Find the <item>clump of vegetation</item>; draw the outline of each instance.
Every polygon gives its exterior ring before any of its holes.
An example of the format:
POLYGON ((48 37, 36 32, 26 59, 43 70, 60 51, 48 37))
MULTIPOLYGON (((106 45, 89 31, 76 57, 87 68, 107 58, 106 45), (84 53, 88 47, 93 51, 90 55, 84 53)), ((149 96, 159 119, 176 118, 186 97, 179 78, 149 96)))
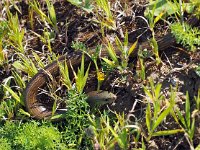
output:
POLYGON ((1 126, 0 130, 1 146, 5 145, 5 148, 10 149, 20 149, 20 150, 24 149, 28 150, 39 149, 65 149, 65 144, 61 142, 62 137, 61 133, 54 127, 52 125, 42 124, 38 124, 40 123, 33 121, 28 123, 12 122, 8 122, 8 121, 3 125, 5 126, 1 126))
POLYGON ((120 41, 121 40, 117 37, 115 37, 115 42, 117 46, 117 48, 116 50, 112 43, 109 43, 111 42, 107 40, 107 44, 106 49, 111 59, 111 60, 108 59, 104 57, 105 58, 102 58, 109 67, 113 69, 113 68, 117 68, 122 71, 127 68, 129 59, 134 50, 136 50, 138 42, 137 40, 133 43, 131 47, 128 46, 128 33, 126 32, 124 40, 124 42, 120 41), (118 60, 118 56, 120 52, 121 55, 120 56, 121 61, 118 60))
POLYGON ((191 0, 191 6, 195 9, 191 9, 194 11, 192 13, 199 18, 200 18, 200 1, 196 0, 191 0))
MULTIPOLYGON (((168 78, 168 74, 161 73, 160 80, 148 80, 149 72, 154 71, 162 72, 161 67, 169 63, 173 73, 172 59, 166 54, 167 62, 160 53, 157 34, 162 35, 170 23, 171 31, 178 43, 195 53, 200 45, 200 30, 184 23, 185 11, 199 17, 200 0, 193 0, 189 2, 169 0, 151 0, 146 8, 145 16, 136 16, 143 13, 143 9, 134 10, 136 5, 135 1, 109 0, 71 0, 55 1, 45 0, 21 1, 13 0, 0 2, 0 108, 0 149, 6 150, 17 149, 21 150, 50 149, 104 149, 146 149, 152 149, 148 147, 152 141, 160 148, 163 140, 169 136, 177 139, 181 136, 175 148, 181 143, 192 149, 198 150, 200 146, 197 142, 199 135, 200 91, 198 81, 194 87, 196 95, 189 95, 189 92, 182 92, 183 96, 179 96, 179 87, 174 88, 170 87, 164 88, 164 84, 157 82, 168 78), (42 68, 56 60, 62 54, 68 53, 71 47, 84 53, 78 57, 72 56, 68 59, 79 59, 80 67, 74 67, 69 63, 58 63, 61 76, 55 77, 47 72, 49 78, 48 82, 54 82, 43 89, 38 89, 38 95, 45 93, 53 101, 51 121, 32 121, 30 114, 26 111, 23 94, 27 83, 42 68), (93 74, 98 82, 97 89, 114 91, 119 99, 111 106, 100 109, 96 107, 91 108, 87 102, 87 96, 83 91, 93 74), (147 50, 140 47, 140 38, 149 30, 152 38, 146 43, 151 45, 147 50), (128 33, 132 32, 136 33, 139 29, 145 31, 135 38, 128 33), (86 55, 91 58, 91 65, 86 66, 85 59, 86 55), (87 43, 96 41, 93 47, 87 47, 87 43), (100 58, 102 52, 108 52, 107 56, 100 58), (145 28, 138 18, 145 20, 145 28), (109 87, 105 86, 104 80, 108 80, 109 87), (172 20, 180 20, 180 22, 171 23, 172 20), (129 104, 133 104, 132 109, 129 109, 129 104), (62 114, 57 114, 56 111, 62 111, 62 114), (97 69, 95 73, 89 71, 97 69), (128 103, 122 100, 129 99, 128 103), (138 53, 132 58, 134 52, 138 53), (62 105, 67 105, 61 109, 62 105)), ((197 81, 195 75, 200 76, 199 66, 191 79, 197 81)), ((167 83, 174 77, 169 70, 170 78, 167 83)), ((175 81, 174 86, 180 83, 175 81)))
POLYGON ((8 29, 8 25, 6 21, 1 21, 0 24, 0 66, 2 66, 5 62, 6 64, 7 59, 6 61, 6 54, 3 50, 3 47, 5 47, 4 40, 4 36, 5 38, 6 34, 9 30, 8 29))
POLYGON ((144 87, 145 94, 148 96, 147 101, 148 99, 146 110, 146 124, 148 131, 147 141, 149 141, 152 137, 153 136, 162 136, 166 135, 175 134, 179 132, 181 132, 183 131, 178 129, 172 130, 170 130, 156 131, 156 129, 169 114, 172 110, 175 104, 175 92, 173 91, 171 91, 171 96, 169 102, 167 101, 166 100, 164 96, 162 95, 161 90, 162 85, 160 84, 154 85, 153 80, 150 80, 150 86, 148 87, 144 87), (163 103, 163 102, 167 104, 162 107, 164 108, 161 108, 161 103, 163 103), (153 106, 152 111, 151 108, 151 102, 153 106))
POLYGON ((193 29, 190 25, 183 23, 185 24, 182 24, 179 22, 175 23, 174 23, 170 26, 172 34, 173 34, 176 39, 177 43, 181 44, 187 48, 192 51, 195 51, 200 45, 200 30, 197 28, 193 27, 193 29))
POLYGON ((89 116, 89 121, 90 119, 91 124, 86 130, 86 135, 92 139, 93 146, 97 147, 101 149, 116 149, 114 148, 119 147, 122 149, 128 149, 131 144, 129 142, 132 137, 136 143, 138 142, 140 135, 140 127, 136 125, 128 123, 128 120, 126 120, 124 114, 119 114, 115 113, 115 115, 110 116, 109 113, 104 111, 101 115, 100 113, 100 117, 97 118, 93 115, 89 116))
POLYGON ((7 140, 9 139, 4 138, 0 138, 0 149, 4 150, 2 149, 7 150, 11 150, 12 149, 11 146, 11 142, 7 140))
POLYGON ((88 115, 89 111, 90 113, 90 109, 88 103, 86 102, 87 96, 84 94, 78 94, 78 93, 74 91, 70 91, 68 96, 68 100, 66 102, 67 106, 66 110, 67 109, 65 116, 64 115, 65 121, 65 125, 63 128, 63 133, 62 131, 63 137, 63 138, 69 148, 77 148, 81 146, 88 146, 89 142, 87 138, 84 137, 85 133, 84 129, 88 127, 89 126, 88 115))

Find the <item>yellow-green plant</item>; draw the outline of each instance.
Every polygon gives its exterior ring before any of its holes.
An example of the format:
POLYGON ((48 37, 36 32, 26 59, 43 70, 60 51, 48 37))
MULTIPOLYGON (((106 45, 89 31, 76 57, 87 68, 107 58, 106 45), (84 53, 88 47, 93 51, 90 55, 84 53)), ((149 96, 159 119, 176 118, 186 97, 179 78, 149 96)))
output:
POLYGON ((116 144, 122 149, 128 149, 130 145, 130 135, 135 133, 136 137, 134 137, 138 140, 140 133, 140 128, 136 125, 129 125, 123 114, 122 115, 115 113, 115 118, 111 118, 106 111, 105 113, 101 114, 99 118, 95 118, 94 115, 89 115, 88 117, 91 123, 91 126, 86 130, 86 134, 92 139, 93 145, 94 147, 98 146, 101 149, 113 149, 116 144))
POLYGON ((20 89, 25 89, 26 86, 25 82, 22 77, 18 72, 14 71, 12 71, 12 75, 14 78, 14 80, 16 84, 19 88, 20 89))
POLYGON ((23 41, 24 37, 25 31, 24 29, 20 27, 18 16, 17 14, 15 15, 11 14, 11 13, 8 9, 7 13, 8 19, 8 26, 9 30, 8 35, 8 44, 14 47, 15 51, 22 53, 24 53, 25 52, 24 47, 23 41))
POLYGON ((68 66, 66 62, 66 61, 62 64, 59 63, 59 66, 62 77, 61 80, 62 84, 63 84, 68 88, 66 89, 70 90, 72 89, 72 85, 69 75, 69 71, 68 66))
MULTIPOLYGON (((159 51, 157 42, 155 38, 154 28, 156 23, 157 22, 165 17, 169 16, 173 14, 176 16, 179 16, 180 20, 178 23, 173 23, 171 26, 171 30, 177 41, 177 42, 182 44, 191 50, 194 51, 196 50, 196 46, 199 46, 199 32, 196 28, 192 29, 189 25, 185 24, 183 19, 184 15, 184 10, 188 11, 187 12, 197 16, 199 16, 200 4, 198 0, 192 0, 189 2, 185 2, 181 0, 177 1, 161 0, 152 0, 154 1, 150 1, 150 3, 146 11, 145 12, 145 16, 148 18, 149 22, 149 27, 152 32, 152 39, 150 40, 156 59, 157 64, 159 64, 161 60, 160 59, 158 54, 158 50, 159 51)), ((165 22, 167 22, 166 19, 165 22)))
POLYGON ((97 62, 101 47, 101 46, 98 45, 95 50, 95 53, 94 54, 90 54, 88 53, 89 56, 92 60, 94 62, 97 74, 98 85, 97 90, 100 90, 100 87, 105 78, 105 76, 103 72, 101 72, 98 66, 97 62))
MULTIPOLYGON (((10 83, 10 80, 9 82, 5 82, 4 85, 4 89, 7 91, 4 91, 10 93, 10 94, 14 99, 16 101, 16 105, 19 104, 25 105, 24 104, 23 97, 21 96, 23 96, 22 93, 23 92, 17 91, 19 92, 15 92, 10 86, 11 85, 7 83, 10 83)), ((8 80, 12 79, 10 78, 6 79, 8 80)))
POLYGON ((172 2, 171 0, 151 0, 149 3, 148 7, 146 8, 145 13, 144 13, 147 18, 151 18, 153 16, 158 16, 162 13, 164 13, 164 16, 162 17, 167 17, 173 14, 179 13, 180 11, 179 2, 177 1, 172 2))
POLYGON ((5 96, 5 101, 2 101, 0 104, 0 121, 7 120, 9 120, 13 118, 15 114, 14 112, 16 104, 15 101, 16 100, 10 99, 6 101, 6 97, 5 96))
POLYGON ((1 120, 5 119, 9 119, 13 118, 17 113, 18 115, 18 111, 21 106, 24 106, 23 94, 23 90, 25 86, 25 82, 23 81, 21 76, 16 72, 13 72, 13 76, 7 77, 9 78, 4 79, 3 84, 2 83, 4 90, 4 96, 2 101, 0 105, 0 110, 1 108, 0 114, 0 118, 1 120), (11 83, 11 80, 14 80, 16 84, 16 89, 14 90, 10 83, 11 83))
POLYGON ((36 0, 32 0, 34 1, 29 1, 29 4, 32 9, 38 14, 40 18, 47 28, 50 28, 49 25, 53 25, 52 26, 54 29, 56 33, 58 33, 58 29, 56 15, 55 10, 52 3, 51 4, 49 0, 46 0, 48 10, 49 16, 48 16, 43 12, 41 7, 38 1, 36 0))
POLYGON ((18 111, 24 112, 25 115, 25 111, 19 108, 22 106, 24 106, 23 96, 22 94, 25 87, 25 83, 22 78, 17 72, 13 71, 12 72, 12 76, 9 77, 3 80, 2 84, 0 87, 2 91, 1 91, 3 95, 1 99, 0 108, 0 120, 11 119, 15 116, 19 114, 18 111), (15 86, 11 86, 11 80, 15 82, 15 86))
POLYGON ((118 37, 115 38, 115 42, 117 46, 117 51, 121 53, 120 57, 121 61, 121 63, 119 62, 117 54, 113 45, 108 41, 107 40, 106 50, 107 50, 109 55, 112 60, 110 60, 104 57, 105 58, 101 58, 112 68, 119 68, 117 69, 122 70, 126 68, 127 67, 129 58, 134 50, 136 49, 137 45, 137 41, 133 43, 133 44, 129 49, 128 46, 128 34, 126 31, 125 40, 124 38, 124 43, 122 43, 118 37))
POLYGON ((54 33, 52 32, 48 32, 46 28, 45 28, 43 33, 43 37, 45 41, 44 43, 46 44, 50 53, 52 53, 52 49, 51 44, 52 39, 56 38, 55 37, 54 33))
POLYGON ((43 33, 43 35, 41 35, 33 31, 30 31, 39 38, 40 38, 40 39, 45 45, 45 47, 46 45, 48 49, 51 54, 53 54, 51 45, 51 41, 54 40, 55 36, 54 32, 47 31, 49 30, 46 28, 44 28, 43 33))
POLYGON ((170 100, 169 102, 165 100, 166 105, 162 107, 161 106, 161 102, 164 101, 164 97, 161 93, 161 90, 162 84, 153 85, 155 84, 151 78, 149 82, 150 84, 150 86, 148 87, 144 87, 144 91, 147 96, 147 100, 146 115, 146 124, 148 131, 148 135, 146 139, 148 141, 150 140, 152 136, 161 136, 179 133, 184 131, 182 129, 166 130, 160 131, 156 131, 156 129, 164 120, 169 114, 172 110, 174 106, 175 102, 175 97, 176 95, 174 91, 172 89, 171 91, 171 95, 170 100), (151 111, 151 102, 153 107, 151 111))
POLYGON ((174 1, 168 0, 151 0, 149 3, 148 7, 146 8, 145 13, 144 13, 147 18, 151 18, 153 16, 159 16, 162 12, 163 14, 162 19, 166 19, 165 18, 173 15, 175 16, 179 16, 181 20, 182 23, 183 21, 183 15, 185 10, 187 13, 191 13, 195 14, 196 11, 195 11, 199 4, 198 3, 200 2, 197 2, 198 0, 185 1, 181 0, 174 1))
POLYGON ((178 108, 174 108, 176 109, 172 112, 172 115, 178 124, 181 126, 185 133, 187 139, 188 138, 189 138, 189 142, 188 140, 190 147, 191 145, 191 149, 194 149, 193 140, 195 129, 195 118, 196 114, 194 114, 198 111, 194 110, 193 113, 193 115, 191 114, 190 101, 188 92, 186 92, 186 96, 185 109, 185 115, 183 115, 183 113, 178 108))
POLYGON ((151 45, 153 49, 154 55, 155 53, 156 61, 157 65, 161 63, 161 60, 159 56, 158 49, 158 44, 155 38, 155 34, 153 32, 153 38, 150 40, 151 44, 151 45))
MULTIPOLYGON (((40 68, 44 68, 45 66, 45 65, 42 60, 40 56, 36 53, 33 51, 32 50, 32 54, 34 59, 37 63, 40 68)), ((31 60, 30 66, 31 65, 33 65, 31 60)), ((47 60, 51 60, 51 61, 53 60, 49 59, 47 60)), ((54 57, 54 53, 53 56, 51 57, 54 57)), ((35 69, 35 67, 32 68, 35 69)), ((29 58, 28 57, 28 59, 29 59, 29 58)))
POLYGON ((23 123, 19 121, 12 122, 6 121, 6 123, 1 125, 0 131, 1 137, 2 138, 6 139, 9 144, 11 148, 10 150, 13 149, 24 149, 28 150, 35 149, 58 149, 62 150, 67 149, 65 144, 62 140, 62 136, 61 132, 59 132, 57 128, 54 127, 50 124, 45 123, 41 123, 34 121, 23 123))
MULTIPOLYGON (((128 46, 128 33, 126 33, 125 39, 123 45, 122 43, 118 37, 116 37, 116 43, 118 50, 121 54, 121 62, 119 62, 118 57, 116 53, 113 45, 108 41, 107 40, 108 45, 106 47, 110 57, 113 60, 109 60, 109 59, 104 57, 102 58, 110 68, 117 68, 120 70, 122 70, 127 67, 129 58, 134 50, 135 50, 137 45, 137 40, 129 49, 128 46)), ((81 50, 82 52, 87 54, 92 60, 94 62, 97 73, 98 85, 97 90, 99 90, 102 82, 105 78, 105 76, 103 72, 101 72, 97 64, 97 62, 101 48, 100 46, 97 46, 95 52, 93 53, 90 51, 88 51, 85 45, 81 43, 77 42, 75 43, 73 43, 72 47, 76 50, 81 50)))
POLYGON ((145 74, 145 72, 144 59, 140 57, 138 58, 139 64, 138 72, 140 77, 143 81, 144 81, 146 77, 145 74))
POLYGON ((179 43, 186 47, 190 50, 192 51, 196 51, 197 50, 197 46, 200 46, 200 38, 199 40, 200 30, 197 28, 193 27, 193 29, 190 25, 183 23, 178 22, 176 23, 171 24, 170 29, 171 27, 171 31, 177 42, 178 43, 179 43))
POLYGON ((11 142, 9 141, 7 140, 9 139, 3 138, 1 136, 0 141, 0 149, 9 150, 13 149, 11 147, 11 142))
POLYGON ((7 62, 7 58, 5 56, 3 49, 4 49, 3 40, 5 40, 5 37, 8 32, 8 26, 7 21, 1 21, 0 24, 0 67, 3 63, 7 62))
POLYGON ((85 135, 85 131, 83 130, 89 126, 88 116, 87 118, 89 111, 90 113, 90 108, 87 102, 86 103, 87 97, 85 94, 77 92, 76 90, 70 90, 68 93, 68 98, 66 99, 67 109, 66 113, 64 114, 65 122, 64 128, 62 133, 63 137, 63 139, 65 142, 69 150, 70 149, 79 149, 83 147, 88 147, 86 148, 91 149, 90 147, 90 143, 86 136, 85 135))
POLYGON ((200 1, 198 0, 192 0, 190 1, 191 3, 191 7, 193 7, 192 11, 193 10, 191 13, 193 14, 199 18, 200 18, 200 1))
POLYGON ((84 44, 79 42, 74 43, 73 41, 72 47, 76 50, 80 50, 84 53, 88 55, 86 56, 89 56, 92 60, 94 62, 97 74, 98 85, 97 90, 99 90, 102 82, 104 79, 104 75, 100 70, 97 63, 98 58, 101 47, 98 45, 97 46, 94 53, 92 55, 91 51, 90 53, 84 44))
POLYGON ((33 77, 38 71, 34 63, 31 59, 26 57, 25 55, 21 54, 17 55, 19 56, 21 60, 22 61, 18 60, 13 63, 13 67, 18 70, 22 71, 28 74, 29 77, 33 77))
MULTIPOLYGON (((168 6, 164 5, 160 5, 163 3, 166 3, 167 5, 168 1, 166 0, 154 0, 156 1, 152 1, 152 3, 149 7, 150 10, 147 11, 146 16, 148 18, 149 26, 150 31, 151 29, 152 34, 152 38, 150 39, 150 43, 152 47, 154 55, 155 55, 156 59, 157 66, 159 63, 160 65, 161 60, 159 56, 159 53, 158 44, 155 37, 155 33, 154 28, 156 23, 165 15, 166 15, 166 12, 169 12, 169 14, 172 14, 176 12, 178 10, 173 10, 173 7, 169 7, 166 11, 166 8, 168 8, 168 6), (161 9, 159 8, 160 6, 161 8, 161 9), (155 18, 153 17, 156 16, 155 18), (163 8, 163 12, 162 10, 163 8)), ((173 4, 172 6, 174 6, 173 4)))
MULTIPOLYGON (((32 60, 24 56, 24 55, 20 53, 17 55, 21 58, 21 62, 20 60, 14 62, 12 66, 14 67, 15 71, 12 71, 12 76, 9 77, 5 80, 4 85, 4 89, 5 93, 9 93, 8 97, 9 96, 12 96, 15 101, 15 106, 17 106, 19 104, 24 105, 23 92, 25 91, 23 91, 26 87, 25 81, 22 76, 20 72, 18 71, 21 71, 27 73, 29 77, 31 77, 37 73, 37 69, 35 65, 32 61, 32 60), (10 85, 11 79, 13 79, 15 83, 15 87, 17 87, 17 89, 15 91, 10 85)), ((22 111, 24 115, 25 114, 25 110, 24 112, 21 108, 21 113, 22 111)), ((33 55, 36 56, 36 54, 33 55)))
POLYGON ((52 2, 51 2, 48 0, 46 0, 47 8, 48 8, 49 18, 51 19, 52 25, 53 26, 55 31, 56 31, 57 34, 59 30, 58 29, 56 15, 56 13, 53 5, 52 2))
POLYGON ((144 81, 146 77, 145 71, 146 69, 145 70, 144 59, 145 57, 142 50, 139 48, 138 55, 138 63, 136 69, 138 76, 144 81))
POLYGON ((18 1, 14 0, 9 0, 11 1, 5 1, 7 2, 4 1, 3 3, 10 7, 12 7, 12 5, 15 9, 16 11, 17 9, 18 13, 22 14, 22 13, 18 6, 17 5, 18 1))
POLYGON ((28 10, 28 16, 31 29, 34 30, 34 11, 32 7, 29 7, 28 10))
MULTIPOLYGON (((16 70, 13 70, 12 72, 12 76, 11 76, 7 78, 3 81, 4 85, 3 83, 4 91, 6 93, 10 93, 10 95, 7 94, 7 97, 12 96, 15 101, 16 101, 16 105, 19 104, 24 105, 23 94, 24 91, 22 91, 26 88, 26 84, 25 81, 22 76, 20 72, 19 74, 19 70, 22 71, 27 71, 26 73, 28 73, 28 71, 25 69, 24 68, 26 68, 26 64, 28 66, 30 65, 25 63, 23 64, 23 65, 19 63, 14 63, 13 65, 16 70), (15 84, 15 89, 14 91, 12 87, 11 86, 11 80, 13 80, 12 83, 14 80, 15 84), (25 65, 25 67, 23 66, 24 65, 25 65)), ((33 68, 29 68, 29 70, 33 70, 33 68)))
MULTIPOLYGON (((84 54, 82 54, 81 65, 79 69, 78 67, 77 74, 73 69, 73 66, 71 66, 72 68, 71 68, 73 72, 75 80, 77 92, 82 93, 87 81, 90 67, 90 63, 86 71, 85 73, 85 65, 84 60, 85 62, 85 58, 84 54)), ((69 69, 66 62, 64 62, 64 64, 59 63, 59 67, 61 72, 63 84, 69 89, 67 90, 72 90, 72 85, 71 81, 69 77, 69 69)))
POLYGON ((155 55, 157 64, 160 64, 161 61, 159 56, 159 52, 157 51, 159 51, 158 46, 158 44, 155 38, 155 34, 154 29, 155 24, 159 21, 163 14, 164 13, 160 13, 160 15, 158 15, 154 20, 154 18, 152 15, 151 18, 149 20, 149 26, 152 33, 152 39, 150 41, 151 45, 153 49, 154 55, 155 55))
MULTIPOLYGON (((63 64, 58 62, 59 67, 61 75, 62 76, 60 81, 61 81, 62 84, 66 87, 67 87, 68 91, 72 90, 72 85, 71 81, 69 77, 69 72, 68 67, 66 62, 66 60, 63 64)), ((52 119, 56 119, 61 118, 63 117, 62 113, 61 115, 57 115, 53 116, 57 109, 57 107, 58 103, 57 103, 60 99, 62 102, 62 98, 56 94, 57 89, 55 89, 53 85, 50 85, 53 84, 55 84, 51 82, 51 83, 49 86, 50 92, 48 92, 51 98, 52 97, 54 101, 54 103, 52 109, 52 117, 53 115, 52 119)), ((53 81, 54 80, 52 76, 51 79, 52 77, 51 81, 53 81)))
POLYGON ((102 28, 106 27, 111 29, 116 30, 116 21, 114 19, 113 15, 111 11, 110 4, 108 0, 95 0, 97 8, 97 10, 94 11, 96 11, 97 19, 98 20, 94 20, 99 23, 100 23, 102 28), (98 12, 98 8, 100 11, 101 9, 102 14, 99 14, 98 12))
POLYGON ((199 95, 195 96, 194 100, 195 98, 196 104, 196 108, 199 112, 200 110, 200 89, 198 90, 198 94, 199 95))
POLYGON ((84 55, 83 53, 82 58, 80 70, 79 68, 77 74, 74 72, 76 83, 76 87, 78 92, 81 93, 82 93, 84 88, 87 81, 88 76, 90 67, 90 64, 88 67, 85 73, 84 68, 84 55))

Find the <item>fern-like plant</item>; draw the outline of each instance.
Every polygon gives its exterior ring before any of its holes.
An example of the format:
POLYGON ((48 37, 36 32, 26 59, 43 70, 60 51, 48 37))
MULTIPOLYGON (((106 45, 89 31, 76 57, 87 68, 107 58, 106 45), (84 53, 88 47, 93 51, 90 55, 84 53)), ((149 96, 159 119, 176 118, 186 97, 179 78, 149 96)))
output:
POLYGON ((63 139, 66 143, 68 148, 73 148, 77 149, 81 147, 79 146, 85 146, 89 144, 88 142, 90 142, 84 137, 85 135, 85 131, 83 130, 89 126, 88 118, 89 106, 87 102, 86 101, 87 97, 83 94, 79 94, 75 91, 69 91, 68 96, 68 100, 66 100, 67 106, 67 112, 65 115, 66 120, 66 124, 64 127, 63 135, 63 139))
POLYGON ((194 8, 193 13, 193 14, 199 18, 200 18, 200 1, 198 0, 191 0, 191 3, 194 8))
POLYGON ((185 47, 192 51, 195 51, 198 46, 200 46, 200 30, 198 28, 194 27, 192 28, 190 25, 186 24, 182 24, 179 22, 175 23, 174 22, 171 26, 171 32, 175 38, 177 42, 177 43, 181 44, 185 47))
POLYGON ((12 149, 25 150, 33 150, 37 149, 44 150, 48 149, 49 150, 58 149, 62 150, 66 149, 66 145, 62 142, 62 136, 60 132, 56 128, 49 124, 45 123, 41 123, 33 121, 32 122, 22 123, 15 121, 17 122, 11 122, 7 121, 5 124, 0 126, 0 148, 1 150, 4 145, 3 149, 7 150, 12 149))

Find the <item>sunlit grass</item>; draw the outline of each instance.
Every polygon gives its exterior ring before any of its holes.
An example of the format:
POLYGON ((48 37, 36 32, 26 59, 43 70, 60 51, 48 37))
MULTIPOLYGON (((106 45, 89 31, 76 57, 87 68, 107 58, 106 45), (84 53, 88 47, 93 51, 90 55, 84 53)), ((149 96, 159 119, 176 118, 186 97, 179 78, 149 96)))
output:
MULTIPOLYGON (((32 1, 28 1, 28 23, 30 27, 28 31, 23 21, 22 11, 18 1, 13 0, 8 2, 2 1, 4 9, 0 10, 7 17, 1 18, 0 27, 0 60, 1 74, 6 75, 1 77, 0 102, 0 149, 67 149, 72 148, 77 149, 84 145, 87 148, 96 148, 96 145, 102 149, 113 149, 116 145, 123 149, 129 149, 133 144, 137 149, 143 148, 150 143, 151 140, 157 137, 161 137, 183 133, 191 148, 194 149, 194 140, 197 127, 195 125, 200 109, 200 90, 194 98, 194 108, 192 105, 192 99, 187 92, 184 111, 177 107, 175 100, 176 96, 176 89, 171 89, 168 100, 162 92, 162 84, 147 80, 145 64, 145 58, 138 56, 138 62, 140 66, 140 71, 138 74, 142 80, 146 80, 146 85, 144 89, 145 96, 142 104, 144 111, 144 118, 136 118, 135 122, 130 122, 124 114, 102 112, 98 114, 92 114, 91 109, 87 102, 87 95, 84 94, 84 88, 89 78, 89 73, 90 65, 86 66, 85 60, 86 54, 94 62, 98 81, 98 91, 102 83, 106 78, 107 73, 101 71, 98 62, 101 50, 106 50, 109 56, 101 58, 109 68, 116 69, 116 68, 122 72, 129 68, 128 64, 132 53, 137 49, 138 41, 129 46, 127 31, 123 40, 115 36, 114 40, 114 44, 108 39, 106 42, 106 47, 96 46, 96 51, 93 53, 87 48, 79 43, 74 44, 73 48, 80 50, 84 53, 80 58, 81 62, 78 71, 73 71, 75 78, 71 80, 69 73, 72 69, 67 60, 62 63, 58 63, 62 78, 58 81, 67 88, 67 97, 62 97, 57 94, 57 83, 47 85, 49 89, 48 96, 55 100, 52 109, 52 120, 57 119, 64 119, 55 123, 50 122, 42 125, 40 121, 29 122, 31 118, 24 105, 24 100, 23 96, 27 83, 37 72, 48 64, 59 59, 59 55, 54 53, 53 44, 63 31, 60 27, 57 15, 54 6, 54 2, 49 0, 45 0, 46 11, 42 6, 40 1, 36 0, 32 1), (32 41, 28 35, 33 32, 33 37, 38 39, 45 45, 40 49, 46 49, 39 54, 38 50, 32 49, 32 41), (178 126, 172 129, 160 130, 168 117, 171 117, 178 126), (66 113, 61 116, 56 116, 59 101, 66 102, 66 113), (37 24, 41 25, 40 29, 35 30, 37 24), (140 125, 142 119, 145 123, 140 125)), ((67 0, 74 5, 94 15, 92 22, 102 30, 102 34, 104 39, 107 28, 117 32, 116 22, 113 9, 111 7, 111 2, 107 0, 97 0, 93 2, 89 0, 83 1, 67 0)), ((155 17, 156 6, 154 6, 153 12, 149 17, 149 28, 153 35, 150 41, 157 63, 160 64, 159 49, 155 31, 156 24, 162 19, 164 11, 160 13, 155 17)), ((195 51, 198 44, 197 40, 193 38, 193 43, 185 39, 183 42, 195 51)), ((187 30, 195 31, 197 29, 185 26, 187 30)), ((56 81, 55 77, 49 75, 50 81, 56 81)), ((180 42, 185 36, 180 36, 180 42)), ((198 11, 198 6, 194 9, 198 11)), ((192 2, 195 3, 200 4, 196 1, 192 2)), ((115 90, 121 90, 117 88, 115 90)))

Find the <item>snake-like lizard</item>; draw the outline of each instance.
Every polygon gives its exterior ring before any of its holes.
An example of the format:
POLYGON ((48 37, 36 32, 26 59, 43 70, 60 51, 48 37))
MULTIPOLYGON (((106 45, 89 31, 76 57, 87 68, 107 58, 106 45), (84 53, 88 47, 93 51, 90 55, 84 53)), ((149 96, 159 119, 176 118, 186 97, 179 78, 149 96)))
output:
MULTIPOLYGON (((77 68, 80 64, 82 58, 82 54, 78 52, 74 52, 70 54, 65 56, 61 56, 58 60, 53 62, 45 67, 45 68, 40 70, 29 82, 25 90, 25 104, 28 111, 31 115, 33 118, 38 119, 49 118, 52 114, 52 110, 50 109, 37 98, 38 93, 39 89, 43 87, 47 83, 49 75, 56 77, 60 75, 59 67, 58 62, 61 63, 67 62, 66 63, 69 67, 70 65, 74 67, 72 68, 77 68)), ((92 106, 96 105, 94 104, 101 105, 112 102, 116 99, 116 95, 112 93, 107 91, 103 91, 99 90, 100 91, 92 91, 87 93, 88 98, 87 99, 88 103, 92 106)), ((84 60, 86 61, 84 62, 89 62, 92 60, 86 55, 84 60)), ((101 56, 103 57, 108 55, 106 51, 105 52, 101 52, 101 56)), ((69 68, 69 74, 72 74, 72 70, 70 70, 70 66, 69 68)), ((41 101, 45 101, 45 98, 44 100, 41 101)))
MULTIPOLYGON (((80 64, 82 56, 81 53, 74 52, 66 56, 62 56, 56 61, 48 65, 43 69, 38 72, 29 82, 25 90, 25 104, 28 111, 31 115, 33 117, 37 119, 49 118, 52 114, 52 110, 46 108, 48 107, 41 103, 40 102, 37 97, 38 91, 41 88, 46 84, 48 76, 47 73, 53 76, 54 77, 59 76, 59 69, 58 60, 60 64, 61 63, 66 62, 67 65, 70 66, 70 64, 74 67, 78 67, 80 64)), ((89 104, 90 103, 94 104, 97 103, 104 104, 113 102, 116 98, 116 95, 107 91, 93 91, 88 93, 87 92, 89 104)), ((171 33, 168 33, 159 40, 158 41, 158 45, 159 51, 165 50, 167 48, 171 46, 175 43, 175 40, 171 33)), ((150 51, 151 47, 147 41, 139 44, 142 49, 146 48, 150 51)), ((194 17, 186 22, 192 25, 194 25, 199 21, 194 17)), ((102 51, 100 56, 103 57, 108 56, 108 55, 107 51, 102 51)), ((86 57, 84 61, 89 62, 92 60, 88 57, 86 57)), ((137 56, 137 51, 134 51, 133 57, 137 56)), ((120 53, 121 52, 117 51, 116 52, 116 53, 119 57, 120 53)), ((92 51, 88 53, 93 53, 92 51)))

